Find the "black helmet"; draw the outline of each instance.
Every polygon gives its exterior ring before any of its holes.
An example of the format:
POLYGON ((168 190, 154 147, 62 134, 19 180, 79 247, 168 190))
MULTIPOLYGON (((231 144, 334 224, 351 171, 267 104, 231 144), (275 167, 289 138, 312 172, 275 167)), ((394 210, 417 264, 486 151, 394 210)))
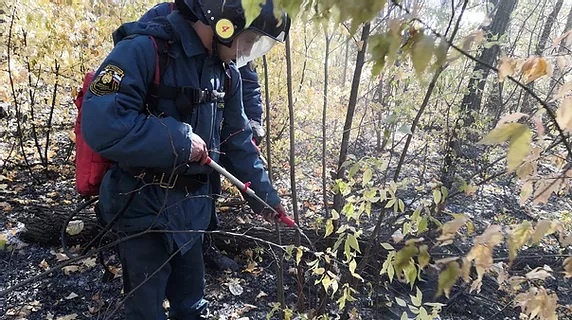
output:
POLYGON ((217 42, 230 47, 235 39, 241 40, 243 44, 247 44, 250 48, 244 52, 245 56, 241 57, 237 57, 237 63, 241 66, 240 60, 248 59, 244 63, 264 54, 277 42, 283 42, 288 34, 291 22, 289 17, 283 9, 280 17, 278 20, 274 14, 274 9, 273 0, 267 0, 261 7, 260 13, 248 27, 246 23, 245 13, 240 0, 184 0, 185 3, 199 20, 206 22, 212 28, 217 42))

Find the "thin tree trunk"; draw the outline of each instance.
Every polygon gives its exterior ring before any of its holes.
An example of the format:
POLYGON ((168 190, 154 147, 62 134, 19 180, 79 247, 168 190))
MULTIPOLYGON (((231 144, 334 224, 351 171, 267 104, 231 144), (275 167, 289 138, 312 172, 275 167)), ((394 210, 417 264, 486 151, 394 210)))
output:
MULTIPOLYGON (((361 38, 362 46, 359 48, 356 60, 356 66, 354 72, 348 107, 340 149, 340 153, 336 175, 335 179, 343 179, 345 174, 345 170, 342 166, 346 160, 351 131, 353 117, 355 112, 360 81, 362 71, 365 60, 365 55, 370 29, 370 24, 369 22, 363 25, 361 38)), ((334 209, 340 213, 343 206, 343 197, 340 193, 336 193, 334 197, 334 209)))
POLYGON ((342 87, 345 87, 345 85, 347 77, 348 59, 349 57, 349 44, 350 38, 348 37, 345 42, 345 54, 343 70, 342 83, 342 87))
POLYGON ((327 145, 326 141, 327 133, 327 117, 328 95, 328 66, 330 50, 330 45, 332 36, 328 34, 328 30, 325 28, 324 33, 326 45, 325 46, 324 69, 324 81, 323 98, 322 121, 322 189, 323 203, 325 214, 326 219, 330 218, 328 207, 327 177, 327 166, 326 159, 327 145))
MULTIPOLYGON (((294 117, 293 99, 292 76, 291 45, 290 38, 286 37, 286 53, 287 75, 288 108, 289 110, 289 130, 290 150, 289 154, 290 176, 290 180, 292 197, 293 213, 296 223, 299 224, 299 216, 297 198, 295 166, 295 148, 294 117)), ((297 270, 298 296, 297 308, 299 312, 303 312, 304 308, 303 277, 304 276, 302 267, 298 266, 297 270)), ((296 233, 296 245, 299 246, 301 242, 301 236, 298 230, 296 233)))
POLYGON ((271 181, 273 180, 273 171, 271 153, 271 147, 270 130, 271 126, 270 107, 269 87, 268 68, 266 54, 263 57, 263 68, 265 83, 265 105, 266 117, 265 121, 266 125, 266 131, 267 131, 265 139, 266 141, 266 158, 268 175, 271 181))

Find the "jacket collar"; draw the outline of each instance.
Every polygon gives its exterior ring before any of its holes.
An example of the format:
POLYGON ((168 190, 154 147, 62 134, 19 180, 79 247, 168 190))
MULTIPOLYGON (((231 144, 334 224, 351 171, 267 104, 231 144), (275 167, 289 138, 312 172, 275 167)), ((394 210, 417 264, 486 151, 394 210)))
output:
POLYGON ((206 54, 207 52, 202 43, 202 42, 194 29, 188 20, 187 21, 179 11, 175 11, 168 15, 167 18, 173 29, 175 35, 181 43, 183 50, 188 57, 190 57, 201 54, 206 54))

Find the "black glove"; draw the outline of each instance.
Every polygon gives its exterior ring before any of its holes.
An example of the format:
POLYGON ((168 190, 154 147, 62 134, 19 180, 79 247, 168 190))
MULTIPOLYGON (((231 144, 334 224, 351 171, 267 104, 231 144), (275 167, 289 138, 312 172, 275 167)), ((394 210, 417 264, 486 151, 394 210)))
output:
POLYGON ((258 146, 262 141, 265 135, 265 131, 261 123, 252 119, 248 121, 252 129, 253 135, 253 139, 256 145, 258 146))

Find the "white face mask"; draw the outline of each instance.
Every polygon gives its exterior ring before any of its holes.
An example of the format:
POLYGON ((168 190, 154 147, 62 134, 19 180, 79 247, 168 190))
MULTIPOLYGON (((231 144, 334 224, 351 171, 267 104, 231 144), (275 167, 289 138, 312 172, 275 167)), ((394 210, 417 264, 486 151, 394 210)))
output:
POLYGON ((244 30, 236 39, 236 63, 239 68, 245 65, 250 61, 262 56, 268 52, 277 42, 273 39, 258 32, 253 30, 244 30))

